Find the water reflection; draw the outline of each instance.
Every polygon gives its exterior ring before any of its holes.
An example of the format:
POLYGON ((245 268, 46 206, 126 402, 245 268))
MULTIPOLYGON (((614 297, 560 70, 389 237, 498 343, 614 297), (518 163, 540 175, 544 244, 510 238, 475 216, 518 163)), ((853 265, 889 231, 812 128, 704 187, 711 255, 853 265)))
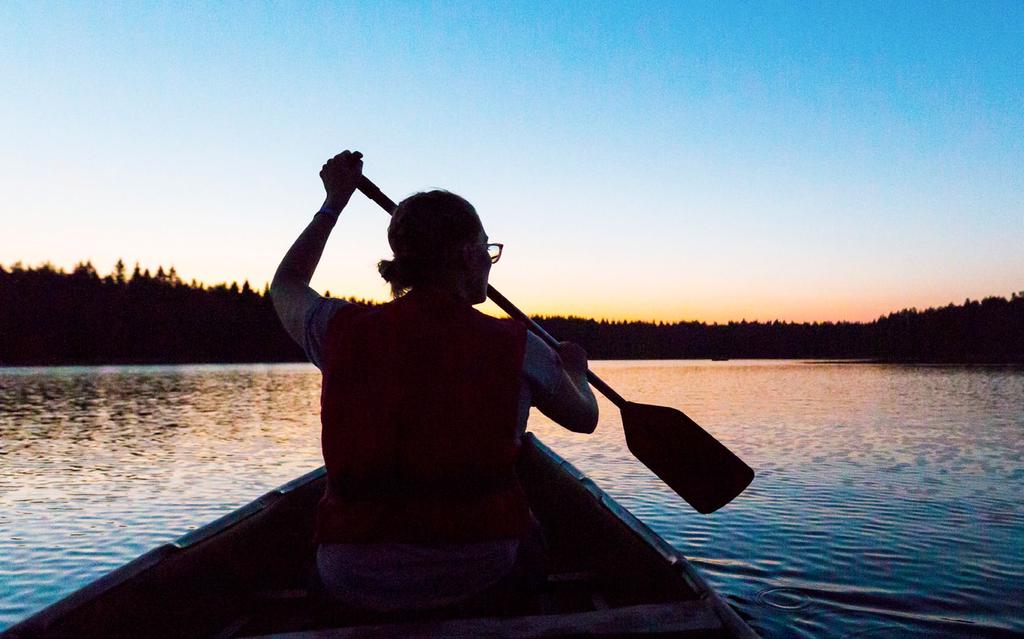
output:
MULTIPOLYGON (((590 437, 564 432, 534 413, 530 428, 689 556, 765 637, 926 636, 1001 636, 1024 631, 1024 511, 1019 498, 1024 486, 1024 374, 1017 370, 764 362, 598 362, 593 367, 628 398, 681 408, 759 471, 754 483, 737 501, 712 516, 697 515, 626 452, 618 412, 604 401, 599 431, 590 437)), ((142 552, 179 535, 320 464, 318 412, 319 374, 308 365, 123 367, 75 369, 0 369, 0 629, 142 552)))

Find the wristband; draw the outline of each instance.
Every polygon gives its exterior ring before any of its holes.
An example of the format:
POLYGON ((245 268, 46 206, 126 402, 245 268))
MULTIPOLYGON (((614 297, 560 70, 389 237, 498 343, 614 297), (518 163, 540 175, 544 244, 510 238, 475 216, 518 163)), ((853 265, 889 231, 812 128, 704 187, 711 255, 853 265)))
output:
POLYGON ((320 208, 317 214, 323 214, 329 216, 336 223, 341 212, 335 212, 325 205, 320 208))

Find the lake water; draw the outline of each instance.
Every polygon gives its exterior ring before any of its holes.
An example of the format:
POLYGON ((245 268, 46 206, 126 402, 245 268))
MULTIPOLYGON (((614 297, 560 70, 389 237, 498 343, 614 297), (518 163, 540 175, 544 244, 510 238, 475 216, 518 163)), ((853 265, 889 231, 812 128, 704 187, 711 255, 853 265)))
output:
MULTIPOLYGON (((588 437, 563 431, 535 412, 531 430, 682 551, 763 637, 1024 637, 1024 370, 790 362, 593 362, 591 367, 629 399, 681 408, 757 469, 756 481, 734 503, 707 517, 694 512, 627 453, 617 410, 604 401, 598 432, 588 437)), ((318 440, 318 372, 308 365, 0 369, 0 630, 158 544, 170 541, 321 464, 318 440)))

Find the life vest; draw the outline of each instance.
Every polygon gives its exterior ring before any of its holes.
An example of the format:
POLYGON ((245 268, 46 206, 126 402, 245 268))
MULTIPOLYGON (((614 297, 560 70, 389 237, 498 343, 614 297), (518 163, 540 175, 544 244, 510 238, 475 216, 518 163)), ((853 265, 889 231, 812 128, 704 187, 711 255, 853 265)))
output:
POLYGON ((442 293, 414 291, 379 308, 353 304, 337 310, 326 333, 321 402, 322 446, 329 484, 317 510, 317 543, 356 543, 387 542, 456 543, 520 537, 528 531, 532 516, 513 467, 518 454, 518 399, 525 346, 525 327, 512 321, 493 319, 442 293))

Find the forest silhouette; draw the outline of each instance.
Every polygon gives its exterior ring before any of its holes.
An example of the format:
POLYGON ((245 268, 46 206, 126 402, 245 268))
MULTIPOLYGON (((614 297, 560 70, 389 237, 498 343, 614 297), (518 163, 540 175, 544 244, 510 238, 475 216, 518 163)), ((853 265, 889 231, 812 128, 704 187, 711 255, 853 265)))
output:
MULTIPOLYGON (((102 277, 90 262, 79 263, 70 273, 47 264, 38 267, 0 266, 0 366, 150 363, 277 362, 305 361, 303 353, 284 332, 273 309, 267 287, 255 291, 248 282, 211 285, 182 281, 173 267, 152 272, 137 265, 129 275, 120 259, 111 274, 102 277)), ((553 336, 582 345, 593 359, 735 359, 754 358, 859 359, 906 362, 969 363, 1024 363, 1024 290, 1007 298, 993 297, 925 310, 905 309, 868 322, 731 322, 724 324, 590 320, 576 317, 536 317, 553 336)))

